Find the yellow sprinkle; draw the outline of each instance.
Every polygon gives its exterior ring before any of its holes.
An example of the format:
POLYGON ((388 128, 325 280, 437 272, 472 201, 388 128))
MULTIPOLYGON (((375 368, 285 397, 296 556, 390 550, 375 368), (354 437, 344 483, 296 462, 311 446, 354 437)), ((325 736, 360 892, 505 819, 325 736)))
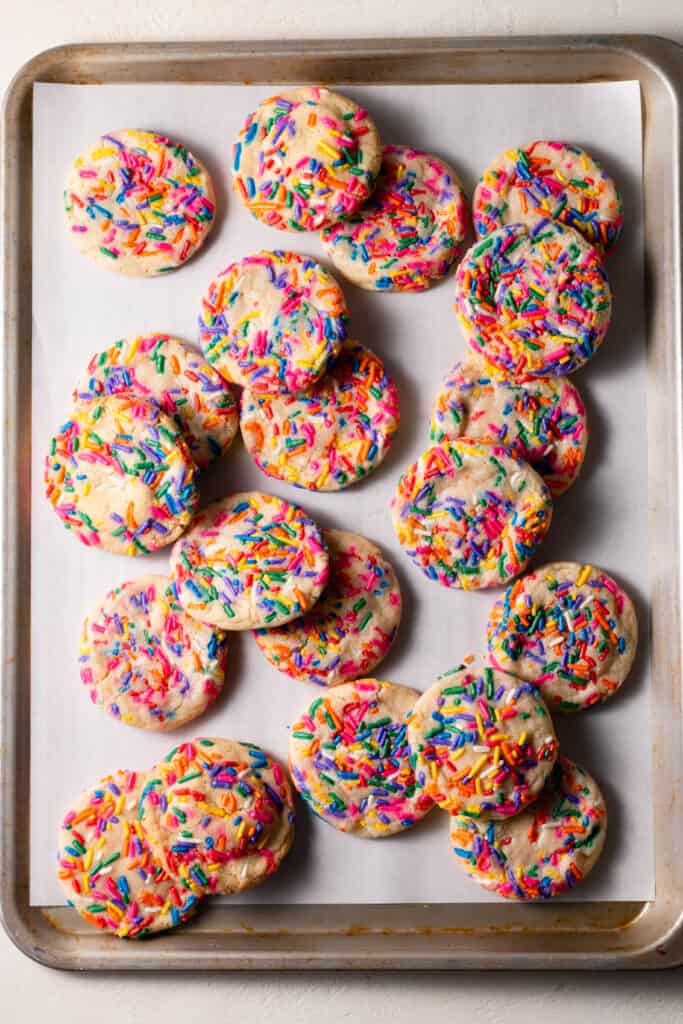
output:
POLYGON ((488 754, 483 754, 479 759, 472 767, 468 773, 469 778, 473 778, 479 774, 479 773, 488 762, 488 754))
POLYGON ((593 571, 593 567, 590 565, 585 565, 582 569, 577 579, 576 584, 578 587, 582 587, 587 581, 593 571))
POLYGON ((116 149, 112 146, 104 146, 92 151, 91 154, 92 159, 97 160, 116 155, 116 149))
POLYGON ((126 363, 131 363, 136 355, 139 348, 140 343, 140 339, 138 336, 131 345, 130 350, 126 359, 126 363))

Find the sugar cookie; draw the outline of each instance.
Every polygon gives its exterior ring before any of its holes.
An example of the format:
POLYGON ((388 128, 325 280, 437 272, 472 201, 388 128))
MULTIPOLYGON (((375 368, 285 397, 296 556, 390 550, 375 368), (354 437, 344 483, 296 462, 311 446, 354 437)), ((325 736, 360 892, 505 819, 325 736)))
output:
POLYGON ((603 570, 574 562, 556 562, 542 566, 515 582, 495 604, 490 616, 487 635, 490 657, 494 664, 539 687, 541 694, 551 706, 566 711, 576 711, 607 699, 615 694, 629 673, 636 653, 638 628, 634 606, 622 588, 603 570))
POLYGON ((253 215, 271 227, 285 230, 308 231, 317 230, 348 216, 364 203, 374 187, 381 162, 382 148, 377 129, 367 112, 351 100, 324 87, 299 87, 273 96, 263 101, 247 119, 233 148, 233 188, 253 215))
POLYGON ((536 141, 517 149, 508 150, 487 169, 475 190, 473 202, 473 216, 476 233, 480 238, 509 223, 524 223, 531 227, 540 220, 552 219, 574 229, 594 245, 608 250, 619 240, 623 224, 622 202, 614 181, 586 151, 576 146, 558 142, 536 141))
POLYGON ((539 475, 509 448, 463 440, 443 442, 428 449, 401 477, 391 504, 391 515, 398 540, 408 555, 427 577, 444 585, 468 590, 502 585, 523 570, 547 532, 552 518, 552 502, 547 486, 539 475))
POLYGON ((534 687, 502 672, 487 668, 480 670, 463 665, 442 676, 416 703, 408 723, 408 739, 413 755, 418 786, 443 809, 471 817, 506 818, 517 814, 539 795, 557 757, 558 745, 552 721, 545 705, 534 687))
POLYGON ((557 762, 538 800, 516 817, 505 821, 485 821, 459 816, 452 817, 451 838, 455 855, 470 877, 484 888, 504 898, 526 901, 551 898, 572 888, 592 870, 603 851, 607 830, 607 812, 603 797, 594 779, 584 769, 562 756, 557 762))
POLYGON ((322 532, 330 560, 329 579, 325 590, 317 603, 306 615, 281 627, 255 631, 256 642, 270 663, 291 677, 323 686, 332 686, 367 675, 385 657, 397 633, 401 612, 401 594, 395 573, 377 546, 362 536, 345 531, 328 529, 322 532))
POLYGON ((335 687, 324 697, 317 697, 292 727, 290 742, 290 767, 294 784, 316 815, 343 832, 353 832, 366 838, 379 838, 391 835, 415 824, 434 806, 432 800, 417 789, 406 736, 406 717, 419 695, 417 691, 400 685, 369 679, 362 679, 335 687))
POLYGON ((139 815, 151 848, 169 873, 199 891, 214 894, 231 894, 243 891, 263 881, 277 869, 291 847, 294 833, 294 807, 291 788, 283 767, 257 746, 224 739, 200 737, 177 747, 146 776, 139 804, 139 815))
POLYGON ((542 476, 554 498, 564 492, 575 480, 583 463, 588 437, 588 430, 584 405, 576 388, 564 377, 533 378, 524 382, 497 380, 488 373, 486 366, 473 361, 455 364, 445 379, 433 405, 430 436, 433 441, 440 442, 465 436, 475 441, 509 446, 542 476))
POLYGON ((179 427, 193 459, 199 468, 205 468, 228 449, 237 433, 239 416, 237 398, 224 379, 199 356, 180 341, 166 334, 153 334, 117 340, 110 348, 93 355, 73 395, 76 404, 112 395, 133 394, 154 401, 179 427))
POLYGON ((189 617, 175 600, 170 578, 158 575, 147 575, 113 588, 84 620, 79 655, 80 675, 93 703, 126 724, 153 730, 166 730, 179 727, 200 715, 219 693, 223 685, 227 648, 222 633, 189 617))
POLYGON ((384 147, 378 184, 368 202, 347 219, 325 229, 321 236, 322 242, 335 267, 348 279, 361 287, 372 290, 401 291, 424 290, 446 274, 459 254, 469 221, 469 217, 462 187, 454 170, 439 158, 408 147, 390 145, 384 147))
POLYGON ((258 492, 241 492, 210 504, 197 515, 188 531, 173 548, 171 555, 171 572, 175 597, 188 614, 202 622, 228 630, 239 630, 280 625, 300 616, 310 609, 324 589, 328 575, 328 558, 319 529, 299 507, 274 496, 258 492))
POLYGON ((460 262, 455 276, 456 312, 472 350, 484 358, 491 368, 504 377, 546 376, 569 374, 591 359, 604 340, 611 316, 611 293, 599 252, 573 230, 551 221, 541 221, 531 228, 521 224, 512 224, 499 229, 473 245, 460 262))
POLYGON ((307 392, 301 395, 259 396, 246 389, 242 394, 240 424, 245 446, 260 469, 270 477, 310 490, 331 491, 343 489, 368 475, 381 463, 388 451, 399 424, 398 393, 381 360, 372 352, 354 342, 347 342, 329 372, 307 392))
POLYGON ((189 523, 198 501, 195 466, 181 433, 173 422, 156 404, 132 395, 120 395, 92 401, 74 409, 52 440, 46 460, 44 477, 47 497, 65 526, 86 546, 103 548, 118 554, 136 555, 156 550, 173 542, 189 523))
POLYGON ((212 281, 203 300, 199 323, 201 344, 208 360, 226 379, 260 394, 296 393, 312 387, 336 355, 346 334, 347 310, 343 293, 334 278, 315 260, 295 253, 262 251, 231 264, 212 281))
POLYGON ((171 928, 184 922, 194 912, 202 893, 169 876, 153 855, 137 816, 137 806, 142 788, 143 774, 131 771, 118 771, 84 792, 64 817, 60 830, 57 875, 69 902, 86 921, 101 930, 111 932, 121 938, 135 938, 171 928))
POLYGON ((213 225, 215 210, 215 199, 211 179, 203 165, 183 146, 157 133, 137 130, 120 130, 103 135, 77 157, 69 173, 64 193, 64 205, 68 230, 78 249, 100 265, 127 275, 150 276, 173 270, 185 263, 204 242, 213 225))

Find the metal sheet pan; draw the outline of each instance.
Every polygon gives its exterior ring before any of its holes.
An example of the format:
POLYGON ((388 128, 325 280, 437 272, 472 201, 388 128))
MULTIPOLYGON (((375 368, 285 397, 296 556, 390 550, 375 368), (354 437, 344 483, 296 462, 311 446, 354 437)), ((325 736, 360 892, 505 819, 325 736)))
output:
POLYGON ((616 968, 673 966, 683 962, 683 809, 680 790, 683 765, 681 694, 681 508, 683 404, 681 394, 681 194, 683 51, 671 42, 649 36, 519 39, 190 44, 67 46, 37 56, 18 73, 5 98, 3 129, 3 266, 4 344, 0 352, 5 440, 1 454, 3 584, 0 607, 2 675, 0 778, 0 908, 9 937, 28 955, 47 965, 73 969, 452 968, 616 968), (351 83, 434 82, 574 82, 639 79, 644 111, 644 175, 648 337, 648 480, 641 490, 649 510, 652 592, 652 639, 657 899, 647 903, 595 903, 524 906, 490 904, 421 906, 210 906, 193 925, 142 943, 118 943, 94 932, 69 908, 31 908, 28 897, 28 787, 30 756, 30 552, 31 192, 33 83, 172 82, 265 83, 283 81, 351 83))

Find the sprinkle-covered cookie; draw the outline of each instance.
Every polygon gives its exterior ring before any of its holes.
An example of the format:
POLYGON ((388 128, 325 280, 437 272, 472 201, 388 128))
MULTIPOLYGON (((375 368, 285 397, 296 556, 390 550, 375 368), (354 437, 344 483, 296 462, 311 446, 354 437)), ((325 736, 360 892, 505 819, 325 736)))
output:
POLYGON ((473 245, 460 262, 455 278, 456 312, 472 350, 480 355, 498 375, 514 378, 568 374, 576 370, 593 356, 603 341, 611 317, 611 293, 599 252, 573 230, 551 221, 540 221, 531 228, 519 223, 498 229, 473 245))
POLYGON ((93 401, 76 408, 52 440, 45 464, 46 496, 65 526, 86 546, 103 548, 118 554, 137 555, 156 550, 173 542, 183 531, 191 519, 197 504, 196 468, 181 433, 173 421, 153 403, 132 395, 119 395, 93 401))
POLYGON ((519 813, 538 796, 556 760, 558 745, 550 715, 536 688, 502 672, 487 668, 479 670, 461 666, 440 677, 434 685, 419 698, 409 719, 408 734, 418 786, 443 809, 474 818, 507 818, 519 813))
POLYGON ((406 736, 406 717, 419 695, 417 691, 400 685, 369 679, 362 679, 335 687, 325 697, 319 696, 292 726, 290 742, 290 767, 294 784, 316 815, 341 831, 371 838, 389 836, 415 824, 434 806, 432 800, 417 788, 406 736))
POLYGON ((471 879, 501 897, 526 901, 545 899, 561 894, 582 881, 595 865, 603 850, 607 829, 607 812, 603 797, 594 779, 584 769, 562 756, 557 761, 543 791, 536 802, 516 817, 505 821, 484 821, 456 815, 451 820, 451 840, 456 857, 471 879))
POLYGON ((239 416, 236 396, 224 379, 199 356, 180 341, 165 334, 154 334, 118 340, 109 348, 93 355, 73 395, 76 404, 112 395, 133 394, 153 401, 179 426, 193 459, 199 468, 205 468, 228 449, 237 432, 239 416))
POLYGON ((223 684, 227 649, 222 633, 189 617, 175 599, 169 577, 148 575, 113 588, 84 620, 79 655, 80 675, 93 703, 126 724, 153 730, 175 729, 200 715, 219 693, 223 684))
POLYGON ((199 319, 200 341, 207 359, 226 379, 260 394, 295 393, 309 389, 323 373, 337 353, 346 334, 347 309, 343 293, 334 278, 315 260, 295 253, 262 251, 231 264, 212 281, 203 300, 199 319))
POLYGON ((152 853, 137 815, 137 805, 142 789, 143 774, 131 771, 120 771, 101 779, 97 785, 85 791, 65 815, 60 829, 57 874, 68 901, 89 924, 122 938, 136 938, 171 928, 184 922, 194 911, 201 897, 200 887, 170 877, 152 853))
POLYGON ((629 673, 636 653, 638 628, 634 606, 625 591, 603 570, 574 562, 557 562, 542 566, 512 584, 492 609, 487 632, 490 657, 493 664, 537 686, 549 705, 565 711, 576 711, 606 700, 615 694, 629 673))
POLYGON ((398 393, 381 360, 369 350, 354 342, 347 342, 329 372, 307 392, 301 395, 259 396, 246 389, 242 394, 240 424, 245 446, 260 469, 269 476, 310 490, 333 491, 345 488, 368 475, 381 463, 387 453, 399 423, 398 393))
POLYGON ((524 223, 531 227, 541 220, 551 219, 575 230, 595 246, 608 250, 619 240, 623 224, 623 212, 621 198, 614 181, 586 151, 576 146, 558 142, 534 141, 528 145, 507 151, 486 170, 476 188, 473 201, 473 216, 476 233, 480 238, 509 223, 524 223))
POLYGON ((476 441, 509 446, 542 476, 555 499, 575 481, 583 463, 588 437, 588 432, 584 404, 576 388, 564 377, 533 378, 526 381, 495 380, 481 363, 470 361, 455 364, 446 377, 433 405, 430 436, 433 441, 440 442, 465 436, 476 441))
POLYGON ((177 747, 146 776, 139 804, 139 816, 151 848, 169 873, 199 891, 214 894, 231 894, 243 891, 262 882, 277 869, 291 847, 294 833, 294 807, 291 788, 282 765, 255 745, 222 739, 200 737, 177 747))
POLYGON ((233 188, 253 215, 271 227, 285 230, 306 231, 317 230, 350 215, 366 201, 374 186, 381 162, 382 148, 376 126, 365 110, 349 99, 323 87, 300 87, 267 98, 247 119, 233 148, 233 188))
POLYGON ((148 276, 170 271, 184 264, 203 243, 212 227, 215 213, 215 199, 211 179, 203 165, 183 146, 153 131, 122 130, 104 134, 77 157, 68 175, 64 193, 64 204, 68 231, 78 248, 98 264, 127 275, 148 276))
POLYGON ((428 449, 401 477, 391 504, 392 521, 399 541, 408 555, 427 577, 447 586, 468 590, 502 585, 523 571, 549 528, 552 516, 552 498, 542 478, 509 448, 464 440, 443 442, 428 449))
POLYGON ((174 597, 191 617, 226 630, 239 630, 280 625, 300 616, 310 609, 325 588, 328 575, 328 556, 318 527, 299 507, 274 496, 258 492, 241 492, 210 504, 197 515, 188 531, 176 544, 171 554, 171 571, 174 597))
POLYGON ((384 147, 380 174, 376 188, 367 203, 349 218, 325 229, 321 236, 324 247, 335 266, 347 279, 367 290, 406 291, 424 290, 446 274, 457 257, 468 226, 469 217, 462 187, 454 170, 440 158, 407 147, 391 145, 384 147))
POLYGON ((332 686, 367 675, 386 655, 396 636, 401 614, 401 593, 394 571, 377 546, 362 536, 344 531, 327 529, 322 532, 330 560, 329 581, 317 604, 304 616, 281 627, 255 630, 256 642, 270 663, 290 677, 323 686, 332 686))

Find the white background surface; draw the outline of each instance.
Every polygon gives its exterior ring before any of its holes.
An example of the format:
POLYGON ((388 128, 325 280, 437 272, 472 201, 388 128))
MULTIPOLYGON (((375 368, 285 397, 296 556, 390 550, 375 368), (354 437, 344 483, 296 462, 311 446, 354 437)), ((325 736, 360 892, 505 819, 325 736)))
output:
MULTIPOLYGON (((551 1018, 554 1024, 605 1019, 631 1024, 647 1016, 652 1024, 680 1021, 683 974, 598 976, 553 974, 363 976, 359 975, 119 977, 83 977, 51 972, 28 961, 0 934, 0 986, 3 1019, 8 1021, 103 1022, 167 1022, 194 1017, 206 1021, 218 1016, 259 1021, 273 1018, 286 1024, 313 1021, 323 1012, 330 1024, 343 1020, 408 1022, 418 1016, 457 1015, 465 1020, 493 1024, 551 1018)), ((0 0, 3 16, 0 37, 0 83, 4 87, 18 67, 39 50, 65 42, 146 39, 171 40, 219 38, 246 38, 506 34, 565 32, 651 32, 683 41, 683 15, 679 0, 611 0, 597 5, 593 0, 575 0, 570 4, 540 0, 433 0, 417 5, 411 0, 371 5, 365 0, 299 0, 295 2, 199 0, 193 3, 121 0, 114 4, 97 0, 39 0, 22 4, 0 0)))
MULTIPOLYGON (((83 614, 114 586, 149 572, 168 572, 169 549, 137 560, 85 548, 66 532, 44 498, 44 456, 56 428, 68 414, 70 395, 92 355, 122 337, 161 329, 196 343, 200 296, 219 269, 246 254, 280 245, 325 260, 318 236, 287 236, 257 221, 226 191, 227 146, 264 95, 264 86, 66 86, 38 84, 34 94, 34 230, 32 461, 32 678, 31 899, 34 904, 63 904, 64 896, 54 872, 55 830, 59 816, 85 786, 118 767, 145 770, 177 743, 199 734, 250 738, 286 761, 290 725, 320 693, 304 683, 288 679, 267 663, 249 633, 230 636, 225 691, 202 718, 169 734, 129 728, 93 708, 77 674, 78 641, 83 614), (178 138, 206 163, 216 181, 218 217, 211 239, 181 272, 149 280, 108 273, 78 252, 64 228, 60 177, 78 152, 104 130, 134 123, 178 138), (59 766, 49 791, 44 785, 47 764, 59 766)), ((480 173, 493 157, 522 139, 551 137, 577 141, 603 158, 619 183, 628 217, 623 241, 608 260, 614 312, 606 342, 594 362, 572 377, 586 402, 590 434, 586 464, 576 485, 555 503, 552 526, 535 563, 572 558, 613 571, 637 603, 642 638, 647 636, 648 555, 646 505, 632 500, 631 466, 647 466, 647 437, 631 408, 646 405, 643 303, 641 169, 641 108, 638 82, 566 85, 343 87, 343 92, 374 113, 382 137, 436 152, 455 166, 469 196, 480 173)), ((355 530, 380 544, 399 574, 404 603, 398 642, 378 669, 380 677, 423 690, 468 654, 483 651, 487 618, 499 592, 445 590, 422 575, 400 549, 387 511, 399 474, 426 449, 431 405, 440 380, 466 350, 453 310, 452 276, 422 295, 369 293, 346 283, 351 335, 382 357, 398 386, 402 424, 385 463, 360 484, 341 492, 317 494, 271 480, 258 470, 240 442, 199 480, 202 502, 254 487, 299 503, 322 526, 355 530)), ((246 903, 478 902, 495 900, 456 867, 448 839, 448 816, 434 812, 424 824, 394 839, 372 844, 344 836, 300 808, 300 835, 283 871, 238 899, 246 903)), ((588 881, 570 894, 571 899, 650 899, 654 894, 650 756, 648 652, 641 638, 640 656, 619 698, 584 715, 554 716, 563 752, 593 773, 605 792, 610 820, 606 853, 588 881)))

